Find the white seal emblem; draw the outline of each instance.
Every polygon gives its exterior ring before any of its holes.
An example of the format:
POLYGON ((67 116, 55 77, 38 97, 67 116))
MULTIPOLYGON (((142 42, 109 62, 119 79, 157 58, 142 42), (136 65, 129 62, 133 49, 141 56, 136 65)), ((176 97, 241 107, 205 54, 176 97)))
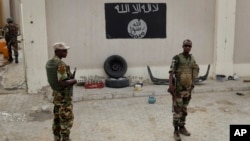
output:
POLYGON ((130 21, 127 28, 129 35, 133 38, 142 38, 146 35, 147 31, 147 25, 145 21, 141 19, 134 19, 130 21))

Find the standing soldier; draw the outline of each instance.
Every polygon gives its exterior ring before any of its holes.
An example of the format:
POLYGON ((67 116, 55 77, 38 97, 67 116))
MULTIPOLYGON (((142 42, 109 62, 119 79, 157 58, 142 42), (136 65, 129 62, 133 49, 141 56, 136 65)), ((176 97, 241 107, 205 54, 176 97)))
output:
POLYGON ((15 63, 18 63, 18 42, 17 38, 19 29, 18 25, 14 23, 12 18, 7 18, 7 23, 4 28, 4 35, 6 42, 8 50, 8 56, 9 54, 8 61, 11 63, 13 60, 12 54, 12 50, 13 48, 15 59, 15 63))
POLYGON ((185 127, 187 112, 187 107, 190 101, 191 97, 191 93, 194 87, 194 80, 198 75, 199 71, 199 67, 196 63, 195 59, 194 58, 190 53, 192 46, 192 41, 188 39, 187 39, 183 41, 183 52, 179 54, 174 56, 173 59, 171 67, 169 73, 169 87, 168 91, 171 93, 172 97, 173 118, 174 134, 174 139, 177 141, 181 141, 181 138, 179 134, 182 134, 186 136, 190 136, 191 135, 187 130, 185 127))
POLYGON ((65 43, 61 42, 53 44, 55 55, 52 59, 48 60, 47 65, 46 63, 47 78, 50 85, 53 90, 53 94, 52 94, 54 98, 53 100, 54 108, 54 119, 52 128, 53 130, 54 137, 54 141, 70 141, 70 129, 72 128, 73 124, 73 118, 74 120, 73 111, 72 97, 73 93, 73 85, 77 82, 74 76, 75 75, 70 72, 70 67, 65 64, 61 59, 66 58, 68 49, 70 48, 65 43))

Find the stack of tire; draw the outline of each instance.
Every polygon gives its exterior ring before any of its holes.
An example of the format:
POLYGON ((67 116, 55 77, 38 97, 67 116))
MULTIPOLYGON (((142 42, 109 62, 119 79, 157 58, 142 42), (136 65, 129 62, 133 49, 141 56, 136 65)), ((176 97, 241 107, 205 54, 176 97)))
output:
POLYGON ((126 60, 122 57, 118 55, 112 55, 107 58, 104 63, 104 67, 105 73, 109 76, 107 77, 109 78, 105 79, 105 83, 106 87, 115 88, 121 88, 128 87, 129 85, 129 79, 125 77, 124 76, 127 70, 127 64, 126 60))

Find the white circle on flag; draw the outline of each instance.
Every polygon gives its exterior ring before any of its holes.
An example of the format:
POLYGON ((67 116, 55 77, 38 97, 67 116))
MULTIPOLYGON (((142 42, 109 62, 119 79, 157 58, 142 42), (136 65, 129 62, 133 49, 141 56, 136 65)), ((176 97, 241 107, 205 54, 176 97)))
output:
POLYGON ((130 21, 127 28, 129 35, 133 38, 142 38, 146 35, 147 31, 147 25, 145 21, 141 19, 134 19, 130 21))

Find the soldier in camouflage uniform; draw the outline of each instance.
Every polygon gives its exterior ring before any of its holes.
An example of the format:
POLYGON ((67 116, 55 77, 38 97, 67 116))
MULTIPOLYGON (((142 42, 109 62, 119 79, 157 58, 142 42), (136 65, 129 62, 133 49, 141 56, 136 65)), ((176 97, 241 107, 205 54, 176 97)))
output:
POLYGON ((19 29, 18 25, 14 23, 12 18, 7 18, 7 25, 5 25, 3 29, 4 29, 4 35, 6 42, 8 50, 8 56, 9 54, 8 61, 11 63, 13 60, 12 54, 12 50, 13 48, 15 59, 15 63, 18 63, 18 42, 17 38, 19 29))
POLYGON ((174 133, 174 137, 176 141, 181 141, 180 133, 186 136, 190 136, 191 135, 187 130, 185 127, 187 112, 187 107, 190 101, 191 97, 191 93, 194 87, 194 79, 199 76, 198 75, 199 71, 199 67, 196 63, 195 59, 194 58, 190 53, 192 47, 192 43, 191 40, 187 39, 183 41, 183 52, 173 57, 172 65, 171 65, 169 73, 169 87, 168 91, 171 93, 172 97, 173 119, 174 133))
POLYGON ((65 58, 66 58, 69 47, 64 44, 66 43, 59 42, 61 43, 56 43, 54 44, 55 56, 47 62, 46 67, 48 81, 50 85, 53 90, 53 96, 54 98, 53 102, 54 106, 54 115, 53 128, 52 126, 55 141, 70 141, 70 129, 72 128, 73 124, 74 115, 73 114, 73 106, 72 101, 73 89, 73 85, 77 82, 76 80, 70 71, 70 68, 60 59, 65 58))

